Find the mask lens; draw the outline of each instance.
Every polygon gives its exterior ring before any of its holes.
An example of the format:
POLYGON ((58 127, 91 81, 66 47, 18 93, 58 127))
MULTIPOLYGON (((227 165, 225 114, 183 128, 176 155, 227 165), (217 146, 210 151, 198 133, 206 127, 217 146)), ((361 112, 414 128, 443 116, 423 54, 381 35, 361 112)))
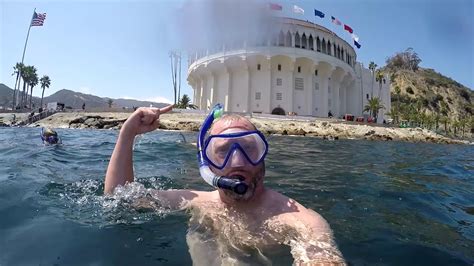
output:
POLYGON ((267 145, 260 135, 257 133, 250 133, 246 134, 238 133, 233 134, 223 134, 210 136, 207 144, 205 148, 205 153, 209 161, 219 168, 223 168, 233 156, 242 156, 247 161, 255 165, 261 161, 265 155, 267 150, 267 145))

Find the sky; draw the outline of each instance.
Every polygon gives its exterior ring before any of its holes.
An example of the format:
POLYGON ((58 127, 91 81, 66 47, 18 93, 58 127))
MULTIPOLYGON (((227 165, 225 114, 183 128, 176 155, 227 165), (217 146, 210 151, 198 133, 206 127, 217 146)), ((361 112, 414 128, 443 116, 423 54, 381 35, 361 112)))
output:
MULTIPOLYGON (((174 98, 169 54, 171 50, 183 51, 181 91, 192 97, 192 89, 187 83, 187 59, 186 52, 196 44, 208 41, 225 32, 233 34, 239 31, 234 29, 247 30, 255 20, 257 5, 263 3, 276 3, 282 5, 284 10, 272 12, 278 16, 286 16, 315 22, 326 27, 348 42, 352 44, 350 36, 342 27, 331 23, 330 17, 334 16, 352 28, 362 46, 357 52, 358 60, 368 67, 370 60, 383 67, 386 58, 409 47, 413 48, 422 60, 421 66, 434 69, 470 88, 474 89, 474 1, 468 0, 325 0, 299 1, 203 0, 116 1, 110 0, 95 1, 89 0, 57 1, 0 0, 0 81, 13 89, 15 80, 12 74, 15 63, 20 62, 31 17, 34 9, 39 13, 48 13, 43 27, 32 27, 29 38, 24 64, 37 66, 39 76, 47 75, 52 79, 51 87, 45 91, 45 97, 63 88, 104 97, 172 102, 174 98), (305 15, 292 13, 293 4, 305 9, 305 15), (315 8, 327 14, 323 19, 313 16, 315 8)), ((36 88, 32 95, 41 96, 41 89, 36 88)))

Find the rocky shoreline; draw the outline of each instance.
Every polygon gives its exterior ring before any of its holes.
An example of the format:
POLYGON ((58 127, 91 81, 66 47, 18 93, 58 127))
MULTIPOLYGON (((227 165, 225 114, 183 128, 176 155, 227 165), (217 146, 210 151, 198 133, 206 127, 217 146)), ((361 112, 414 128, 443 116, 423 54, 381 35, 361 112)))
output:
MULTIPOLYGON (((421 142, 452 144, 472 144, 472 142, 449 138, 428 130, 420 128, 403 128, 389 127, 377 125, 359 124, 331 119, 299 118, 271 116, 259 116, 254 114, 248 118, 265 134, 272 134, 317 137, 330 140, 345 139, 362 139, 371 140, 421 142)), ((74 128, 105 129, 113 129, 118 130, 126 120, 131 113, 106 113, 63 112, 65 113, 58 113, 29 125, 31 127, 74 128)), ((173 112, 172 113, 164 114, 160 117, 160 129, 170 130, 198 131, 206 115, 201 113, 173 112)), ((12 114, 0 114, 4 126, 10 126, 12 114)), ((16 120, 21 119, 23 114, 16 114, 16 120)))

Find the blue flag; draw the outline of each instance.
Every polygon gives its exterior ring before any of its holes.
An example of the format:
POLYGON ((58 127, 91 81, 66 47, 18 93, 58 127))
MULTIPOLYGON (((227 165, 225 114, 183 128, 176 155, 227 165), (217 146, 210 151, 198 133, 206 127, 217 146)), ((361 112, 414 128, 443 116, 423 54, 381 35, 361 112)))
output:
POLYGON ((360 49, 361 45, 356 41, 354 39, 354 45, 359 49, 360 49))
POLYGON ((314 9, 315 16, 319 16, 320 18, 324 18, 325 14, 322 12, 318 10, 314 9))

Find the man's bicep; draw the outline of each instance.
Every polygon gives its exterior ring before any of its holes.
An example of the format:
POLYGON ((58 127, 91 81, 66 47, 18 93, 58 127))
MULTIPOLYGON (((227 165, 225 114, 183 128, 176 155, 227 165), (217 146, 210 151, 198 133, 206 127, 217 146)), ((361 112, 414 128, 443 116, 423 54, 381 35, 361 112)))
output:
POLYGON ((319 214, 309 209, 305 209, 299 218, 303 221, 305 225, 299 228, 298 237, 292 244, 291 248, 295 260, 295 264, 300 265, 345 265, 344 259, 335 242, 332 231, 327 221, 319 214))
POLYGON ((198 193, 193 191, 187 190, 154 190, 153 193, 153 197, 159 200, 163 206, 171 209, 175 209, 175 210, 184 208, 187 204, 192 202, 197 196, 198 198, 198 193))

